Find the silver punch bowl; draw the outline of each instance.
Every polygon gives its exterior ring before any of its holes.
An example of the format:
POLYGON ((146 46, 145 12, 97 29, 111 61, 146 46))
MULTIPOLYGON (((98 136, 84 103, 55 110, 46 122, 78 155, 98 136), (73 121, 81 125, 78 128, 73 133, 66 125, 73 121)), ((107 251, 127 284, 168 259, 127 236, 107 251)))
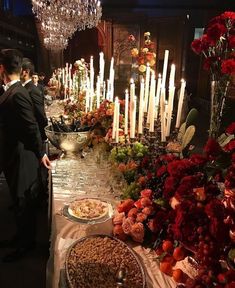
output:
POLYGON ((86 145, 88 141, 89 135, 89 131, 81 132, 57 132, 52 130, 52 126, 50 125, 46 127, 45 126, 45 131, 46 135, 51 143, 58 149, 63 151, 65 154, 72 153, 78 153, 82 151, 82 150, 86 145))

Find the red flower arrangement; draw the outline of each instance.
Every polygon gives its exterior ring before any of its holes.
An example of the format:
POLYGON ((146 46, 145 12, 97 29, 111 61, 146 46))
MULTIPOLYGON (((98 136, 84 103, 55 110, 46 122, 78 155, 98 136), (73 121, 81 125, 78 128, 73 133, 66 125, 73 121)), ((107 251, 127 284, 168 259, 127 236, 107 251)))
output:
POLYGON ((219 78, 224 74, 229 76, 235 73, 235 55, 234 51, 235 47, 235 37, 234 33, 235 29, 235 23, 234 19, 235 12, 224 12, 224 13, 212 19, 209 23, 202 37, 193 41, 191 45, 193 51, 197 54, 202 54, 205 56, 204 67, 207 70, 211 70, 211 72, 214 76, 215 80, 219 78))
POLYGON ((210 71, 212 84, 211 82, 211 110, 210 127, 209 131, 210 137, 217 138, 219 135, 221 122, 221 118, 223 114, 224 105, 223 104, 226 97, 228 85, 233 75, 235 75, 235 20, 234 22, 235 12, 225 12, 220 15, 212 19, 207 26, 201 38, 194 40, 191 44, 191 48, 197 55, 202 54, 205 58, 203 66, 204 69, 210 71))

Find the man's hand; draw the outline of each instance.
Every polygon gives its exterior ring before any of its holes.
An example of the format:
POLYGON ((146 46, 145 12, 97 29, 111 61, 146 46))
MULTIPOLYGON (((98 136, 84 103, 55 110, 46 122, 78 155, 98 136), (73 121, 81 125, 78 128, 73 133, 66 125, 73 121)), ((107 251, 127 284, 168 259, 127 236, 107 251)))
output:
POLYGON ((47 155, 45 154, 41 159, 41 163, 48 169, 52 169, 51 163, 47 155))

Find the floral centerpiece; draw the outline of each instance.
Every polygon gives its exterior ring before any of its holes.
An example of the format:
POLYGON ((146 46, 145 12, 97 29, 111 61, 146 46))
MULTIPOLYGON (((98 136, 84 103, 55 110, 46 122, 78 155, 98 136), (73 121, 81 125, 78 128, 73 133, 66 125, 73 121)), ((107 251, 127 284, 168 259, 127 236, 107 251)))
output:
POLYGON ((229 137, 222 146, 213 138, 208 139, 203 154, 193 154, 189 158, 181 159, 171 154, 158 155, 154 157, 147 155, 142 158, 137 169, 136 181, 130 185, 129 196, 125 195, 127 199, 122 201, 117 208, 117 213, 113 220, 114 225, 113 234, 124 240, 128 238, 145 245, 152 245, 158 254, 157 258, 160 262, 160 270, 168 275, 173 276, 176 281, 184 281, 187 288, 200 287, 204 288, 219 287, 233 287, 235 279, 235 272, 222 263, 234 262, 235 224, 234 216, 235 210, 235 156, 235 142, 234 138, 235 130, 235 125, 233 122, 226 131, 229 137), (183 272, 178 271, 175 265, 176 261, 182 260, 187 255, 191 255, 197 262, 197 272, 193 278, 183 276, 183 272), (178 278, 174 275, 182 275, 178 278))
POLYGON ((231 76, 235 74, 235 12, 225 12, 220 15, 212 19, 207 26, 202 37, 193 41, 191 45, 192 49, 196 54, 205 56, 203 67, 204 69, 210 71, 211 81, 211 108, 210 133, 210 137, 218 137, 219 134, 221 117, 223 113, 224 103, 226 96, 227 89, 231 76))
POLYGON ((74 67, 73 71, 74 79, 76 80, 76 84, 75 87, 77 91, 78 94, 84 91, 86 87, 86 79, 88 72, 88 63, 85 62, 85 59, 81 58, 81 59, 75 61, 74 63, 74 67))
POLYGON ((154 68, 156 61, 155 45, 153 41, 151 41, 151 36, 150 32, 145 32, 144 35, 144 45, 140 50, 136 47, 132 48, 131 50, 131 54, 135 62, 133 66, 133 68, 138 69, 138 73, 139 73, 142 75, 144 75, 146 71, 147 66, 147 62, 148 63, 151 69, 154 70, 156 70, 154 68))

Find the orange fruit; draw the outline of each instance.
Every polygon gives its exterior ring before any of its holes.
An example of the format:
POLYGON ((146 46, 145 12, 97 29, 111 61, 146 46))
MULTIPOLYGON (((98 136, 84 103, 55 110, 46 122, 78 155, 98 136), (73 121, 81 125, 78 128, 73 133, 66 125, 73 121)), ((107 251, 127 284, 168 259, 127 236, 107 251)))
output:
POLYGON ((160 271, 170 276, 172 276, 172 265, 168 262, 161 262, 160 265, 160 271))
POLYGON ((163 262, 167 262, 171 264, 173 267, 176 263, 176 261, 171 255, 168 255, 164 256, 164 257, 162 261, 163 262))
POLYGON ((172 272, 172 276, 173 278, 177 283, 182 282, 183 282, 183 278, 184 274, 182 270, 180 269, 174 269, 172 272))
POLYGON ((162 248, 164 252, 168 252, 169 253, 173 251, 174 247, 172 241, 168 240, 164 240, 162 246, 162 248))
POLYGON ((179 246, 175 248, 173 252, 173 257, 176 261, 180 261, 184 259, 186 256, 185 249, 181 246, 179 246))

